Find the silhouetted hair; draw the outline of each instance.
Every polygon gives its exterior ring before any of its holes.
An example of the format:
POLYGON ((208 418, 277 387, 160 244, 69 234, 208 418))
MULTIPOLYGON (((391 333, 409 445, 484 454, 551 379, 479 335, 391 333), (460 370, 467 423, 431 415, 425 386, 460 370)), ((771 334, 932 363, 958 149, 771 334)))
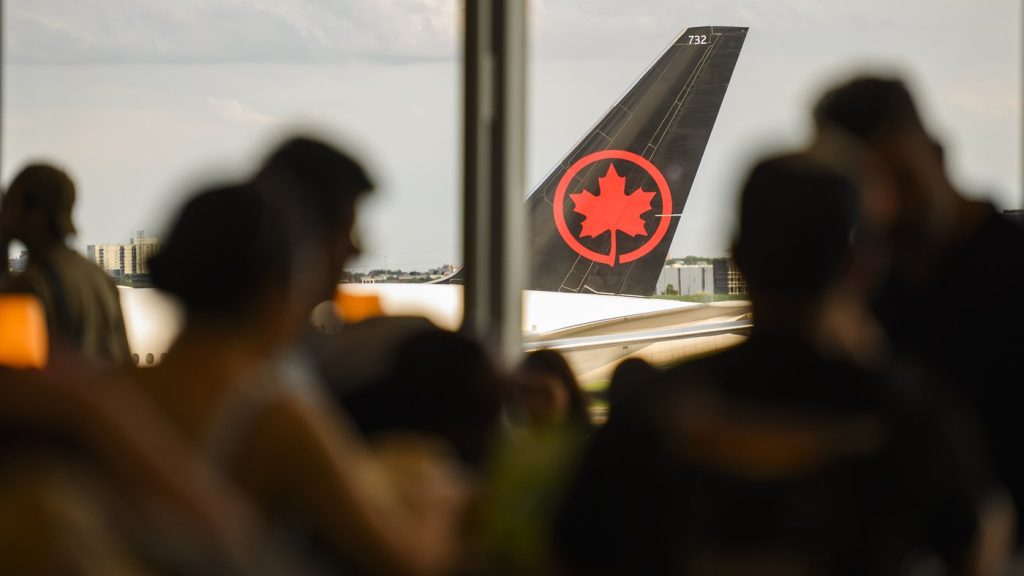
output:
POLYGON ((579 384, 578 379, 562 353, 551 349, 541 349, 526 354, 521 363, 520 370, 526 372, 549 374, 555 376, 568 392, 569 404, 568 421, 577 424, 589 426, 591 422, 588 410, 588 399, 579 384))
POLYGON ((20 188, 23 203, 26 208, 41 209, 47 214, 49 232, 52 238, 62 241, 68 236, 76 232, 72 219, 72 212, 76 196, 75 184, 64 171, 52 165, 40 163, 27 165, 12 181, 9 188, 20 188))
POLYGON ((416 329, 397 346, 390 369, 381 380, 356 391, 345 400, 346 408, 362 431, 370 437, 395 430, 415 431, 443 438, 454 448, 463 462, 474 467, 482 465, 487 458, 500 418, 505 381, 485 348, 477 341, 461 333, 431 327, 426 329, 416 329))
POLYGON ((266 159, 255 180, 261 190, 273 197, 285 194, 289 206, 297 207, 306 225, 313 224, 321 230, 330 229, 343 209, 353 204, 357 198, 373 189, 373 184, 363 167, 347 154, 325 142, 300 135, 284 141, 266 159))
POLYGON ((871 77, 859 77, 828 90, 817 103, 814 110, 815 121, 820 126, 831 124, 839 127, 866 140, 871 140, 892 129, 909 128, 924 131, 924 127, 910 92, 902 81, 895 79, 871 77))
POLYGON ((625 403, 635 393, 637 389, 653 379, 658 373, 658 369, 639 357, 631 357, 623 360, 615 367, 608 388, 608 405, 609 415, 625 403))
POLYGON ((247 314, 260 294, 269 287, 287 287, 291 270, 289 238, 282 221, 253 187, 246 185, 230 185, 204 191, 191 198, 180 212, 159 252, 148 261, 154 286, 180 298, 189 316, 207 318, 241 318, 247 314))
POLYGON ((799 303, 822 292, 849 260, 859 213, 857 184, 842 174, 806 155, 794 154, 762 160, 754 166, 741 191, 739 232, 734 248, 736 261, 754 299, 768 297, 778 302, 799 303))

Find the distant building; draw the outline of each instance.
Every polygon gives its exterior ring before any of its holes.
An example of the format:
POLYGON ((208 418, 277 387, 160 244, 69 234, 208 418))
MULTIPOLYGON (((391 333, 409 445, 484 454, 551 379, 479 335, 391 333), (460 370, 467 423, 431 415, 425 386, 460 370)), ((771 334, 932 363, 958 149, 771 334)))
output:
POLYGON ((731 258, 713 258, 714 294, 725 295, 738 295, 747 293, 747 286, 745 280, 737 267, 731 258))
POLYGON ((129 245, 131 254, 130 262, 126 262, 125 274, 149 274, 148 262, 149 258, 159 250, 159 239, 155 237, 148 237, 144 235, 144 231, 140 230, 131 240, 129 245))
POLYGON ((141 230, 126 244, 96 244, 87 246, 87 257, 107 272, 119 282, 128 282, 134 284, 134 280, 145 281, 148 277, 149 272, 148 263, 149 258, 159 250, 159 238, 145 235, 141 230))
POLYGON ((703 293, 712 293, 714 288, 713 265, 693 265, 673 264, 664 267, 659 278, 656 290, 658 294, 667 294, 671 285, 673 293, 681 295, 693 295, 703 293))
POLYGON ((124 252, 123 245, 119 244, 97 244, 87 246, 87 258, 112 275, 116 271, 123 275, 124 267, 124 252))

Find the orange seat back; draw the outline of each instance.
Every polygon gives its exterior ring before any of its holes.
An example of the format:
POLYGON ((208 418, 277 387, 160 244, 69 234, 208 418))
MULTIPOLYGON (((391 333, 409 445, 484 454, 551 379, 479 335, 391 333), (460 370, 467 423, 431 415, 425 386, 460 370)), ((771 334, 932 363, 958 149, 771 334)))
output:
POLYGON ((16 368, 41 368, 46 365, 48 354, 48 338, 45 313, 41 303, 35 296, 28 294, 0 294, 0 364, 16 368))
POLYGON ((383 315, 383 312, 379 298, 373 294, 358 294, 347 292, 340 289, 336 291, 334 302, 336 313, 347 323, 355 323, 368 318, 383 315))

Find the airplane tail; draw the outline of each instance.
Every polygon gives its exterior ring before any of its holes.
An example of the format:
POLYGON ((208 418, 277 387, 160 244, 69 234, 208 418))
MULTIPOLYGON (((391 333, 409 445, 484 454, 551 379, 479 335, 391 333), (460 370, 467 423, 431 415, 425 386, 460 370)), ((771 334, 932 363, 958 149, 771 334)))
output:
POLYGON ((745 38, 748 28, 708 26, 687 29, 607 113, 528 197, 527 207, 530 223, 531 277, 528 287, 535 290, 648 296, 654 294, 656 285, 745 38))

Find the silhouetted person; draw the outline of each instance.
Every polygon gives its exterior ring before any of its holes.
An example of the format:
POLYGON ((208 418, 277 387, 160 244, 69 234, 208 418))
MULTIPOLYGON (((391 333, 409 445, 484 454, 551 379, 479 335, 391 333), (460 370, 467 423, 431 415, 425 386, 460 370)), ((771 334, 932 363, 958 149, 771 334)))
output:
POLYGON ((261 554, 267 544, 260 524, 236 495, 214 480, 209 471, 128 380, 112 368, 73 358, 45 370, 12 370, 0 365, 0 506, 0 574, 193 574, 200 575, 259 574, 294 573, 267 562, 273 556, 261 554))
POLYGON ((345 152, 325 140, 307 136, 295 136, 285 140, 273 149, 252 180, 253 184, 287 220, 294 241, 300 248, 296 252, 301 261, 297 265, 307 270, 302 281, 310 292, 310 308, 325 300, 332 300, 345 263, 359 254, 359 247, 354 235, 355 210, 358 199, 373 189, 373 182, 363 167, 345 152))
POLYGON ((608 420, 612 418, 614 413, 630 399, 638 389, 655 378, 659 370, 641 358, 633 357, 622 360, 614 369, 608 388, 608 420))
POLYGON ((517 367, 507 409, 508 425, 489 460, 474 535, 481 566, 480 573, 496 576, 528 574, 545 575, 550 569, 550 545, 553 522, 583 449, 593 432, 589 411, 589 402, 565 356, 557 350, 542 349, 525 354, 517 367))
MULTIPOLYGON (((302 352, 338 398, 346 397, 353 417, 364 431, 371 434, 402 429, 432 434, 445 438, 465 462, 477 465, 483 460, 495 427, 502 393, 495 369, 479 344, 446 331, 433 330, 417 333, 416 327, 406 327, 407 320, 380 319, 379 326, 398 325, 394 335, 382 339, 368 338, 352 345, 343 328, 337 338, 308 336, 302 352), (359 400, 347 397, 354 386, 344 368, 356 364, 349 356, 388 357, 374 346, 395 349, 394 371, 374 376, 387 381, 358 391, 359 400), (393 340, 402 338, 407 329, 409 341, 397 346, 393 340)), ((334 296, 345 262, 359 252, 352 227, 356 200, 372 188, 372 182, 363 167, 342 150, 324 140, 306 136, 287 139, 271 152, 252 182, 288 218, 303 261, 300 265, 311 272, 302 282, 310 289, 309 308, 334 296)))
POLYGON ((442 440, 471 470, 478 471, 487 460, 498 432, 502 403, 506 390, 506 379, 483 346, 477 341, 459 333, 433 327, 416 330, 403 340, 388 359, 388 368, 380 379, 344 397, 345 406, 362 430, 372 438, 400 432, 413 432, 442 440))
POLYGON ((990 202, 965 198, 955 187, 946 172, 942 147, 925 126, 907 88, 898 78, 860 77, 839 85, 826 92, 816 106, 816 120, 821 128, 840 127, 863 140, 893 175, 894 185, 889 200, 894 220, 886 238, 892 250, 893 266, 875 301, 875 308, 897 350, 925 355, 972 402, 977 412, 997 471, 1014 498, 1018 510, 1024 509, 1024 463, 1019 446, 1019 424, 1024 403, 1016 375, 1020 372, 1020 339, 1006 334, 1024 323, 1024 306, 1019 305, 1024 289, 1024 229, 998 213, 990 202))
POLYGON ((907 369, 898 378, 887 375, 887 360, 866 301, 872 267, 860 265, 870 224, 862 219, 858 183, 807 154, 765 159, 754 166, 742 190, 738 235, 732 252, 748 284, 755 324, 748 339, 734 348, 675 366, 644 388, 598 432, 580 469, 555 535, 558 557, 572 574, 901 574, 937 562, 953 573, 975 573, 980 562, 972 547, 985 530, 980 509, 993 489, 968 442, 953 429, 950 414, 933 409, 939 389, 920 389, 923 377, 907 369))
POLYGON ((0 253, 6 257, 10 240, 20 240, 29 252, 29 262, 24 272, 10 277, 5 260, 0 270, 0 290, 32 293, 40 299, 45 309, 52 354, 58 355, 67 350, 92 359, 116 363, 128 363, 130 353, 117 289, 112 279, 97 266, 67 246, 66 239, 76 231, 71 217, 76 195, 74 184, 64 171, 47 164, 33 164, 24 168, 11 182, 0 208, 0 253))
MULTIPOLYGON (((141 385, 172 423, 252 500, 274 528, 317 569, 354 570, 371 574, 438 574, 450 569, 457 557, 456 525, 460 517, 461 487, 445 461, 426 446, 409 441, 386 452, 371 451, 336 412, 308 371, 299 369, 287 358, 308 328, 312 288, 302 280, 302 245, 294 240, 295 231, 274 203, 249 183, 206 190, 190 199, 175 221, 161 251, 150 260, 154 285, 179 299, 186 315, 183 329, 160 366, 136 371, 141 385)), ((338 202, 340 212, 350 214, 344 238, 351 232, 355 195, 338 202)), ((342 263, 351 252, 339 244, 335 253, 342 263)))
POLYGON ((575 374, 563 355, 555 350, 544 349, 528 353, 520 363, 514 397, 515 410, 521 415, 528 427, 573 425, 585 429, 591 429, 590 409, 587 397, 581 388, 575 374))

